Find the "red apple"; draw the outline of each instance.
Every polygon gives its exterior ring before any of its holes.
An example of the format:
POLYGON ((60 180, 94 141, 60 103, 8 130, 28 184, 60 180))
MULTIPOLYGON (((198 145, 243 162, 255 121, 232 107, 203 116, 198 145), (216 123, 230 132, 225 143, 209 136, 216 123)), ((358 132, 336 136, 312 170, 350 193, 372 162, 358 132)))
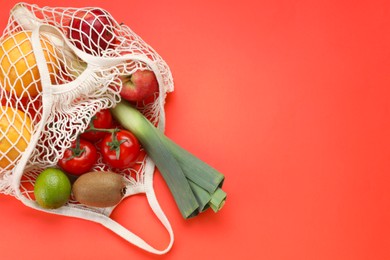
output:
POLYGON ((158 83, 155 75, 153 71, 149 70, 137 70, 132 74, 128 76, 120 76, 122 83, 122 88, 120 94, 123 99, 134 102, 142 101, 151 96, 155 93, 159 91, 158 83))
POLYGON ((102 51, 112 48, 115 42, 114 27, 114 23, 111 18, 109 14, 104 11, 100 9, 91 9, 87 10, 79 10, 75 12, 69 22, 68 29, 68 36, 79 49, 84 51, 90 54, 98 55, 100 56, 102 51))

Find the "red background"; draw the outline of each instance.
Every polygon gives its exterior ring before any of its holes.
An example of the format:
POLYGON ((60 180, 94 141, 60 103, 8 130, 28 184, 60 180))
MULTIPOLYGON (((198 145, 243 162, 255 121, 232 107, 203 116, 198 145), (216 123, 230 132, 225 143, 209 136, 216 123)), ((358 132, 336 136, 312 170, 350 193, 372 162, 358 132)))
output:
MULTIPOLYGON (((242 1, 136 1, 102 0, 86 1, 72 0, 62 1, 36 0, 39 6, 99 6, 106 9, 119 21, 125 22, 166 60, 172 70, 176 89, 168 98, 166 106, 167 122, 166 134, 179 144, 224 173, 226 177, 225 188, 229 197, 224 209, 217 214, 208 212, 192 220, 183 221, 160 174, 155 175, 155 190, 175 232, 175 244, 166 256, 155 256, 138 249, 99 225, 82 220, 52 215, 29 209, 11 196, 0 195, 0 256, 4 259, 172 259, 390 259, 390 126, 389 122, 390 6, 389 1, 311 1, 307 0, 283 1, 246 0, 242 1)), ((162 248, 168 243, 168 235, 152 215, 144 196, 136 196, 127 200, 115 212, 114 217, 157 247, 162 248)), ((0 10, 0 27, 5 28, 9 11, 16 1, 3 1, 0 10)))

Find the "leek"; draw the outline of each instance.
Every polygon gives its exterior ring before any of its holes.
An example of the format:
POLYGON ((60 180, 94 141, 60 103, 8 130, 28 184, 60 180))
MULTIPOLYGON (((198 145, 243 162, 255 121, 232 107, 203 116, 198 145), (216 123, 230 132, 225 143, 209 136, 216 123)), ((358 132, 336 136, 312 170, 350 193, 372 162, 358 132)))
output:
POLYGON ((169 139, 160 131, 159 134, 162 139, 164 143, 170 150, 182 168, 186 175, 186 177, 207 191, 211 193, 215 192, 218 187, 221 187, 224 179, 224 175, 219 172, 184 149, 180 147, 171 140, 169 139))
POLYGON ((225 202, 227 195, 223 190, 219 188, 216 191, 212 196, 209 204, 211 208, 212 208, 214 212, 218 212, 223 206, 225 202))
POLYGON ((220 210, 223 206, 227 197, 225 192, 221 189, 224 179, 224 175, 219 172, 176 144, 166 136, 144 117, 143 114, 133 107, 127 102, 122 100, 112 109, 112 113, 116 120, 125 128, 132 132, 138 139, 161 173, 169 188, 183 217, 186 219, 195 216, 209 208, 216 212, 220 210))
POLYGON ((190 186, 198 202, 199 206, 197 214, 204 211, 210 207, 209 202, 210 204, 211 198, 211 197, 209 193, 205 190, 198 186, 198 185, 191 181, 189 181, 190 186))
POLYGON ((119 121, 122 126, 132 132, 137 138, 161 172, 176 202, 183 217, 187 218, 193 215, 197 210, 199 206, 195 197, 180 167, 175 159, 164 145, 154 130, 155 129, 149 127, 148 120, 137 110, 121 101, 112 111, 114 117, 119 121))

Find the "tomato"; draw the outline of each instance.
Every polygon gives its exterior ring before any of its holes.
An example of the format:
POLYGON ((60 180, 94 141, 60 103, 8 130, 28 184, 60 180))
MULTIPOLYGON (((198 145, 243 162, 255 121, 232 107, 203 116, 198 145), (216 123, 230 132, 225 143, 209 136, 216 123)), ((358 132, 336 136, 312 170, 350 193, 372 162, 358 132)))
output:
MULTIPOLYGON (((113 119, 111 113, 109 109, 105 109, 98 112, 97 113, 94 117, 92 117, 90 125, 86 130, 91 129, 92 125, 94 128, 101 129, 109 129, 113 127, 113 119)), ((102 131, 98 131, 90 130, 81 134, 81 137, 90 141, 96 141, 102 139, 106 134, 106 133, 102 131)))
POLYGON ((63 157, 59 160, 58 164, 62 169, 71 174, 76 175, 80 175, 89 171, 90 171, 96 162, 98 157, 97 150, 93 144, 87 141, 82 139, 78 139, 71 147, 66 150, 63 157))
POLYGON ((135 163, 141 152, 141 147, 139 142, 135 136, 130 132, 126 130, 118 130, 111 134, 107 134, 102 141, 101 146, 101 150, 103 161, 108 164, 113 168, 124 169, 130 167, 135 163))

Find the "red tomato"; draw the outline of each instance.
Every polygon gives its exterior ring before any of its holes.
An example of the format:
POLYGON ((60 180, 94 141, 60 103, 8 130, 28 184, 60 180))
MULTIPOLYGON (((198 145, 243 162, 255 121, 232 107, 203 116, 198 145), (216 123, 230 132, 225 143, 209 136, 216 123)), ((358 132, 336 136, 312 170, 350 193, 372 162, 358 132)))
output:
POLYGON ((140 154, 141 148, 139 142, 135 136, 130 132, 126 130, 119 130, 111 134, 107 134, 102 141, 101 146, 101 150, 103 161, 108 164, 113 168, 124 169, 132 166, 136 161, 140 154))
POLYGON ((76 175, 80 175, 89 171, 90 171, 96 162, 98 157, 97 150, 93 144, 83 139, 80 139, 74 143, 71 148, 68 148, 65 152, 63 157, 59 160, 58 164, 62 169, 71 174, 76 175))
MULTIPOLYGON (((111 113, 109 109, 99 111, 91 120, 91 123, 87 130, 91 128, 91 124, 92 124, 94 128, 101 129, 109 129, 113 127, 113 119, 111 113)), ((87 131, 81 134, 81 137, 90 141, 96 141, 102 139, 106 134, 106 132, 100 131, 96 131, 90 130, 92 131, 87 131)))

